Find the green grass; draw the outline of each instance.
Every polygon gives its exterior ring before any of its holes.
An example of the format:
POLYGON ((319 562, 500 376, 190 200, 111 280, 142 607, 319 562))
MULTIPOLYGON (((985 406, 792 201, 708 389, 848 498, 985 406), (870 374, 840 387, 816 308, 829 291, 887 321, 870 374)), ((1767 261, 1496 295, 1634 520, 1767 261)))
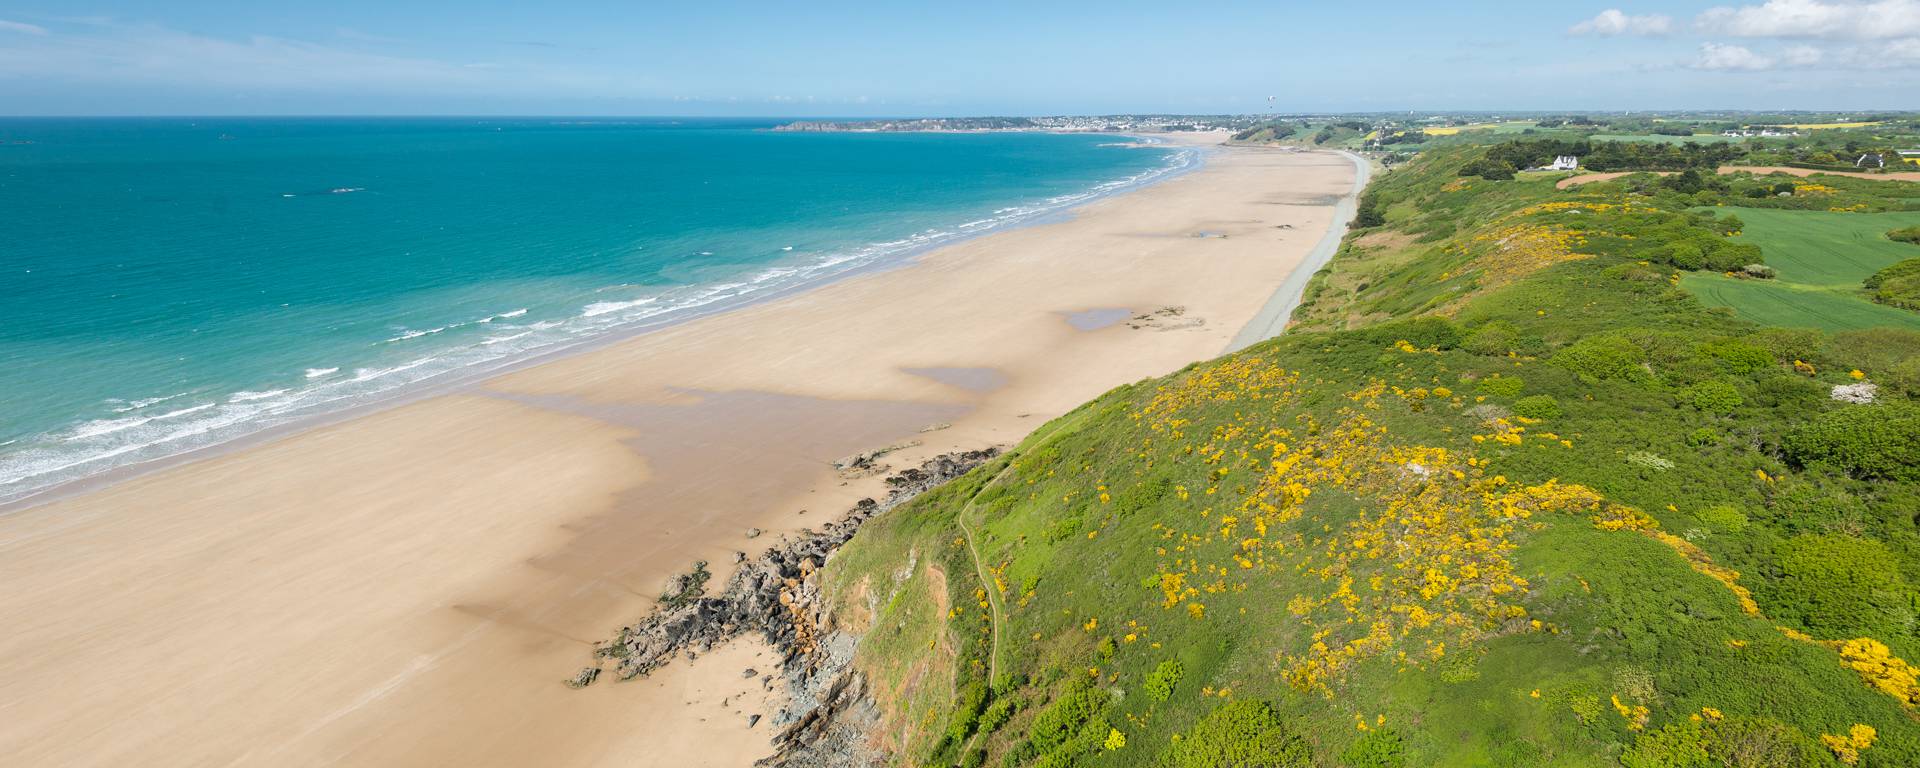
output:
POLYGON ((1767 264, 1777 271, 1776 281, 1738 280, 1715 274, 1693 273, 1681 283, 1709 305, 1727 307, 1743 318, 1767 325, 1815 328, 1832 331, 1888 326, 1920 330, 1920 314, 1871 302, 1860 283, 1877 271, 1914 255, 1913 246, 1888 240, 1885 232, 1920 223, 1920 213, 1905 212, 1874 214, 1750 209, 1734 211, 1747 224, 1740 240, 1761 246, 1767 264))
POLYGON ((1874 303, 1862 297, 1856 289, 1830 290, 1783 281, 1777 283, 1731 278, 1719 274, 1693 273, 1683 278, 1681 285, 1698 296, 1703 303, 1732 309, 1740 317, 1763 324, 1793 328, 1815 328, 1827 331, 1838 331, 1882 327, 1893 327, 1920 330, 1920 313, 1874 303))
MULTIPOLYGON (((1827 397, 1857 367, 1883 384, 1883 399, 1905 402, 1920 386, 1891 374, 1920 367, 1920 333, 1825 334, 1764 328, 1695 297, 1712 274, 1671 283, 1670 244, 1762 240, 1770 261, 1805 283, 1725 282, 1816 297, 1806 322, 1879 307, 1829 290, 1873 269, 1882 254, 1869 238, 1919 214, 1837 214, 1740 209, 1748 234, 1725 239, 1722 222, 1688 213, 1710 197, 1658 189, 1555 190, 1546 177, 1518 182, 1460 181, 1456 171, 1483 149, 1438 150, 1380 181, 1390 238, 1356 233, 1304 305, 1308 324, 1244 352, 1117 389, 1044 426, 1001 459, 868 524, 825 568, 837 614, 867 629, 855 661, 877 685, 902 765, 1157 767, 1168 746, 1232 702, 1264 701, 1313 756, 1285 768, 1348 768, 1344 755, 1387 728, 1411 766, 1612 768, 1661 729, 1683 730, 1705 708, 1813 750, 1799 765, 1838 768, 1816 740, 1861 723, 1880 731, 1858 768, 1920 765, 1920 720, 1897 700, 1864 684, 1829 645, 1788 636, 1781 627, 1837 642, 1867 631, 1909 661, 1920 657, 1913 619, 1920 602, 1920 489, 1782 448, 1834 415, 1871 416, 1827 397), (1792 557, 1809 538, 1883 555, 1904 577, 1857 585, 1792 557), (1833 605, 1872 605, 1871 631, 1805 619, 1833 605), (1541 507, 1516 518, 1508 509, 1576 486, 1595 506, 1541 507), (1646 531, 1600 526, 1626 507, 1646 517, 1646 531), (1555 403, 1530 422, 1496 421, 1544 397, 1555 403), (1150 680, 1176 661, 1182 673, 1169 694, 1150 680), (1547 247, 1527 234, 1579 230, 1547 247), (976 727, 979 709, 1015 713, 976 727), (1383 644, 1360 643, 1377 626, 1390 626, 1383 644), (967 541, 975 543, 988 576, 977 575, 967 541), (1723 578, 1753 592, 1752 611, 1723 578), (998 619, 980 590, 997 591, 998 619), (988 656, 996 625, 1003 647, 988 656)), ((1898 463, 1902 437, 1845 447, 1898 463)))

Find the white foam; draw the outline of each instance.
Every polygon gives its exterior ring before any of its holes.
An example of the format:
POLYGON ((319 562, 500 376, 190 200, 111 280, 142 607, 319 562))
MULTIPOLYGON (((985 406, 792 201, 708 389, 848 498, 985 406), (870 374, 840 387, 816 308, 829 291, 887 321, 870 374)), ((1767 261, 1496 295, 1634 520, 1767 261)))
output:
POLYGON ((68 442, 83 440, 115 433, 157 421, 196 413, 215 407, 215 403, 208 403, 155 415, 105 420, 96 420, 84 423, 70 431, 64 439, 68 442))
POLYGON ((458 371, 485 372, 531 355, 564 348, 607 333, 637 330, 694 312, 723 308, 840 275, 870 265, 1033 219, 1193 165, 1198 152, 1183 150, 1171 154, 1163 167, 1035 203, 1003 207, 986 216, 952 226, 927 228, 903 238, 792 258, 726 282, 668 287, 627 284, 606 287, 607 299, 585 303, 574 316, 519 325, 496 322, 528 315, 527 307, 436 328, 401 330, 388 340, 396 342, 440 334, 463 325, 490 324, 491 336, 456 341, 457 335, 408 362, 365 364, 340 377, 341 367, 306 368, 304 386, 235 392, 224 399, 156 414, 142 410, 192 393, 107 403, 126 417, 97 420, 19 441, 0 454, 0 501, 13 499, 64 480, 130 462, 162 457, 188 448, 208 445, 295 420, 387 396, 406 387, 458 371))
POLYGON ((177 393, 172 395, 135 400, 128 403, 123 407, 114 408, 114 412, 123 413, 141 409, 149 406, 181 397, 189 393, 177 393))
POLYGON ((424 330, 407 330, 396 336, 386 339, 388 343, 410 340, 443 332, 454 326, 443 326, 424 330))
POLYGON ((588 305, 581 310, 581 317, 594 317, 622 311, 654 303, 657 299, 654 296, 630 301, 618 301, 596 302, 588 305))

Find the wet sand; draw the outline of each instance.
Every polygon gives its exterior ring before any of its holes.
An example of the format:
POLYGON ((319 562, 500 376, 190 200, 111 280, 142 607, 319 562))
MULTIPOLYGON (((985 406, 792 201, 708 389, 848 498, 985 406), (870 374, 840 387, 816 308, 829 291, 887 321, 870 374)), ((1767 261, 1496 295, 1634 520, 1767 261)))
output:
POLYGON ((1338 154, 1217 149, 1203 170, 1078 209, 1070 220, 996 234, 932 252, 901 268, 867 274, 769 303, 709 317, 489 380, 473 387, 195 461, 0 518, 0 706, 0 762, 11 765, 745 765, 768 752, 768 697, 742 670, 773 671, 770 651, 745 641, 642 680, 569 690, 560 681, 591 662, 590 645, 646 611, 667 576, 705 558, 723 581, 735 551, 758 551, 784 532, 822 522, 881 490, 878 477, 842 479, 832 460, 881 445, 915 443, 881 460, 899 469, 941 452, 1006 443, 1107 389, 1219 354, 1323 235, 1355 169, 1338 154))

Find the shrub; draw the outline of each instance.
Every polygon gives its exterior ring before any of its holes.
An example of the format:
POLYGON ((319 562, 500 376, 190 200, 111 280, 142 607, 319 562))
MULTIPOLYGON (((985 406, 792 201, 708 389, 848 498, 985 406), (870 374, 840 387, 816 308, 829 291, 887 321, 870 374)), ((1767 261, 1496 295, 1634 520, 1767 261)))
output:
POLYGON ((1911 481, 1920 479, 1920 408, 1903 402, 1882 405, 1845 407, 1827 412, 1789 433, 1783 444, 1789 455, 1804 465, 1829 464, 1857 477, 1911 481))
POLYGON ((1834 764, 1825 751, 1798 729, 1774 720, 1727 717, 1715 713, 1710 716, 1696 716, 1674 722, 1655 731, 1639 734, 1620 760, 1626 768, 1792 768, 1834 764))
POLYGON ((1178 741, 1174 741, 1162 754, 1159 761, 1160 768, 1307 768, 1313 765, 1312 752, 1307 742, 1287 728, 1269 703, 1256 700, 1235 700, 1219 707, 1205 717, 1178 741))
POLYGON ((1873 301, 1901 308, 1920 310, 1920 257, 1902 261, 1887 267, 1868 277, 1863 284, 1873 301))
POLYGON ((1910 227, 1891 231, 1887 233, 1888 238, 1895 241, 1920 245, 1920 227, 1910 227))
POLYGON ((1701 521, 1717 531, 1728 533, 1739 533, 1744 530, 1748 522, 1747 516, 1736 507, 1729 505, 1715 505, 1702 510, 1698 516, 1701 521))
POLYGON ((1368 732, 1346 749, 1340 757, 1348 768, 1404 768, 1406 761, 1404 745, 1398 733, 1390 729, 1377 729, 1368 732))
POLYGON ((1761 249, 1756 245, 1723 240, 1715 243, 1713 247, 1706 252, 1706 267, 1717 272, 1730 272, 1740 270, 1749 265, 1763 266, 1761 249))
POLYGON ((1730 414, 1745 402, 1733 384, 1722 380, 1710 380, 1696 383, 1683 392, 1683 400, 1696 409, 1709 414, 1722 415, 1730 414))
POLYGON ((1669 245, 1666 252, 1666 260, 1678 268, 1688 270, 1698 270, 1706 265, 1706 254, 1699 246, 1689 243, 1682 242, 1669 245))
POLYGON ((971 734, 987 698, 987 689, 985 684, 978 680, 973 680, 964 685, 958 693, 954 709, 949 719, 948 736, 954 741, 961 741, 971 734))
POLYGON ((1911 612, 1906 606, 1906 586, 1893 555, 1878 541, 1834 534, 1801 534, 1778 545, 1779 577, 1759 582, 1759 592, 1776 618, 1798 623, 1819 639, 1836 639, 1903 633, 1911 612))
POLYGON ((1524 389, 1524 381, 1518 377, 1495 375, 1480 380, 1477 387, 1480 391, 1492 396, 1503 397, 1515 397, 1524 389))
POLYGON ((1512 411, 1515 415, 1527 418, 1544 420, 1557 418, 1563 415, 1563 411, 1558 403, 1552 396, 1541 394, 1522 398, 1514 403, 1512 411))
POLYGON ((1593 336, 1581 340, 1555 353, 1549 362, 1567 369, 1586 379, 1644 382, 1651 378, 1644 366, 1647 358, 1644 350, 1619 336, 1593 336))
POLYGON ((1051 704, 1037 715, 1029 728, 1029 739, 1040 751, 1045 752, 1064 744, 1077 733, 1102 709, 1108 699, 1105 691, 1089 688, 1082 688, 1065 695, 1051 704))
POLYGON ((1736 340, 1725 340, 1698 345, 1697 349, 1702 354, 1714 359, 1726 370, 1735 374, 1744 375, 1770 368, 1778 364, 1774 356, 1764 348, 1736 340))
POLYGON ((1153 701, 1166 702, 1184 675, 1184 667, 1179 661, 1170 659, 1160 662, 1148 676, 1145 682, 1145 691, 1153 701))
POLYGON ((977 724, 977 730, 981 733, 991 733, 996 731, 1005 724, 1019 710, 1022 701, 1013 695, 995 699, 980 715, 977 724))
POLYGON ((1462 348, 1475 354, 1504 356, 1513 353, 1535 351, 1541 346, 1538 339, 1525 335, 1519 327, 1508 321, 1494 320, 1481 326, 1465 336, 1461 343, 1462 348))
POLYGON ((1628 464, 1641 469, 1662 472, 1670 471, 1675 468, 1674 462, 1655 453, 1644 451, 1638 451, 1627 454, 1625 458, 1628 464))

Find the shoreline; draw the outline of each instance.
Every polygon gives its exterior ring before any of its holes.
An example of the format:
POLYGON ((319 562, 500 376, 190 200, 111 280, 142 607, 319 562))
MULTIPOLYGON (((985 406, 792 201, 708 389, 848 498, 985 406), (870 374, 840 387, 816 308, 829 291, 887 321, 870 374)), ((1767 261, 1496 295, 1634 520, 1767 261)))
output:
MULTIPOLYGON (((494 378, 592 351, 684 324, 769 302, 778 301, 863 275, 906 267, 930 253, 1001 233, 1062 221, 1079 208, 1169 181, 1205 168, 1210 146, 1188 144, 1183 151, 1193 153, 1177 165, 1170 162, 1148 178, 1106 189, 1090 188, 1091 196, 1060 208, 1043 211, 990 229, 957 235, 949 240, 918 245, 841 271, 827 273, 764 293, 740 299, 690 307, 661 318, 564 343, 526 355, 452 369, 420 381, 403 384, 334 410, 296 416, 288 421, 154 458, 123 464, 48 485, 12 499, 0 500, 0 517, 104 489, 156 472, 268 444, 317 429, 440 396, 468 390, 494 378)), ((1163 148, 1169 143, 1146 135, 1114 134, 1141 143, 1137 149, 1163 148)))
POLYGON ((17 694, 0 706, 0 752, 28 764, 106 762, 141 755, 143 764, 641 764, 746 765, 772 751, 747 715, 770 714, 766 693, 741 674, 767 648, 740 641, 640 681, 571 691, 561 683, 614 628, 645 615, 667 578, 704 559, 724 583, 736 554, 825 521, 882 489, 881 472, 836 471, 833 460, 884 445, 902 445, 875 464, 913 467, 932 455, 1006 444, 1107 389, 1217 355, 1268 304, 1335 222, 1334 202, 1354 191, 1351 163, 1333 155, 1222 147, 1204 169, 1079 207, 1061 221, 1012 229, 931 251, 907 264, 677 325, 487 379, 485 383, 156 472, 0 517, 0 575, 16 588, 0 596, 0 620, 22 628, 0 640, 0 670, 17 694))

